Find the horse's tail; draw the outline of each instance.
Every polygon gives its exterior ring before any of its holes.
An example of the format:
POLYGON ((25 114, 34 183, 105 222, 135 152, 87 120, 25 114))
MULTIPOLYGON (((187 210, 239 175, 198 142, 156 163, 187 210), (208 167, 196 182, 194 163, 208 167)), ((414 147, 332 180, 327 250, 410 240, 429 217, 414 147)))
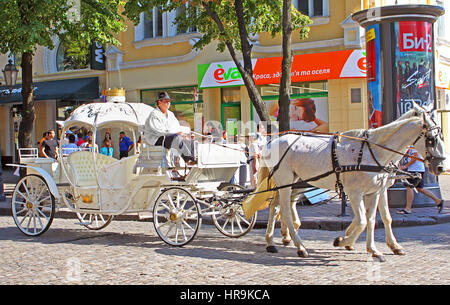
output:
POLYGON ((271 191, 265 192, 266 190, 270 190, 275 186, 273 180, 274 179, 268 179, 269 175, 269 169, 262 160, 264 160, 261 157, 260 167, 258 170, 257 181, 257 185, 254 193, 249 195, 242 203, 242 207, 246 218, 249 219, 253 216, 256 211, 267 208, 270 204, 270 200, 276 195, 275 191, 271 191))

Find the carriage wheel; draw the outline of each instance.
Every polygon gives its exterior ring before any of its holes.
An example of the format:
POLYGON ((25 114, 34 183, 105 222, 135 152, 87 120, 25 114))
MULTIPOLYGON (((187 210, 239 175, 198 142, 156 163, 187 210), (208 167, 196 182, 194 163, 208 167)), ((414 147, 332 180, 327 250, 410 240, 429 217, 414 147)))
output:
POLYGON ((11 206, 12 215, 17 226, 25 235, 32 236, 37 236, 42 234, 48 230, 53 220, 55 213, 55 199, 50 190, 47 184, 43 178, 37 175, 28 175, 19 180, 12 195, 11 206))
MULTIPOLYGON (((243 211, 242 207, 241 202, 232 203, 222 202, 219 199, 216 203, 212 217, 214 224, 219 231, 223 234, 229 237, 236 238, 243 236, 249 232, 254 226, 257 218, 257 213, 254 214, 251 219, 247 220, 243 211)), ((238 185, 231 184, 227 184, 219 189, 219 191, 229 191, 233 190, 244 189, 242 186, 238 185)))
POLYGON ((185 189, 178 187, 171 187, 163 191, 156 200, 153 210, 153 220, 155 229, 159 237, 168 244, 174 246, 183 246, 193 240, 201 224, 201 220, 200 208, 194 197, 185 189))
POLYGON ((82 213, 84 214, 78 213, 76 213, 76 215, 81 224, 85 227, 91 230, 100 230, 104 228, 110 224, 114 217, 113 215, 92 214, 82 213))

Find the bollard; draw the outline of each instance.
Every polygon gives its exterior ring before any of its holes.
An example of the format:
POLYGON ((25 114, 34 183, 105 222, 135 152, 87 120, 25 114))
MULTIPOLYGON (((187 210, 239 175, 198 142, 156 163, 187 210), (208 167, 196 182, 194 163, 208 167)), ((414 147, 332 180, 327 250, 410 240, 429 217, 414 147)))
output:
POLYGON ((341 214, 338 215, 338 217, 345 217, 350 215, 346 214, 346 209, 347 197, 344 192, 342 192, 341 205, 341 214))
POLYGON ((4 194, 3 178, 2 176, 3 174, 2 169, 2 165, 0 160, 0 202, 5 201, 6 201, 6 198, 4 194))

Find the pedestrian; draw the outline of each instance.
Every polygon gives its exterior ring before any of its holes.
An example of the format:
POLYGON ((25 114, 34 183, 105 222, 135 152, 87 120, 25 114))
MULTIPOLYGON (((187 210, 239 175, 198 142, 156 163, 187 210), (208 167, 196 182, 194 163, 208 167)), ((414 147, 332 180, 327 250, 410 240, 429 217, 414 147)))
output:
POLYGON ((119 141, 120 145, 119 146, 120 155, 119 159, 121 159, 125 157, 128 157, 129 152, 131 151, 134 146, 134 144, 126 135, 124 131, 122 131, 120 132, 119 141))
POLYGON ((54 140, 55 135, 55 131, 51 128, 47 133, 47 138, 43 142, 43 152, 45 157, 48 158, 58 159, 58 153, 57 148, 59 145, 59 141, 55 139, 54 140))
MULTIPOLYGON (((443 209, 444 205, 444 201, 435 196, 434 194, 424 188, 423 174, 425 171, 425 166, 423 162, 415 159, 411 158, 405 156, 405 164, 399 166, 401 170, 405 170, 414 174, 418 175, 418 178, 411 178, 407 179, 408 183, 404 183, 407 193, 407 200, 405 208, 396 212, 402 214, 412 214, 412 205, 414 198, 414 187, 419 192, 434 200, 438 209, 438 212, 441 213, 443 209)), ((423 159, 419 152, 411 145, 407 151, 406 154, 413 156, 417 158, 423 159)))
POLYGON ((239 168, 239 185, 243 187, 246 187, 248 167, 248 163, 247 163, 249 156, 249 150, 247 144, 246 146, 246 141, 245 137, 240 136, 238 139, 239 145, 240 143, 241 148, 244 152, 247 159, 247 161, 245 162, 241 162, 241 164, 239 168))
POLYGON ((103 143, 104 146, 100 148, 100 153, 105 155, 108 156, 113 157, 113 150, 114 150, 111 144, 111 141, 107 139, 105 139, 103 143))
POLYGON ((84 138, 85 138, 83 130, 85 128, 80 128, 78 132, 78 141, 76 143, 78 147, 81 147, 84 142, 85 142, 84 138))
POLYGON ((227 144, 227 132, 225 129, 222 133, 221 143, 223 144, 227 144))
POLYGON ((111 147, 113 147, 112 138, 111 139, 111 134, 108 130, 107 132, 106 130, 104 138, 102 142, 102 147, 105 146, 105 143, 108 139, 109 141, 109 143, 111 147))
POLYGON ((90 151, 92 151, 92 149, 95 149, 95 152, 98 152, 98 145, 93 143, 93 132, 91 131, 89 131, 87 136, 84 139, 85 142, 82 144, 81 144, 80 148, 86 149, 86 148, 90 151))
POLYGON ((48 132, 49 131, 45 131, 42 136, 42 138, 39 142, 39 157, 45 158, 43 143, 47 138, 48 132))
POLYGON ((63 150, 62 148, 63 156, 68 155, 78 150, 78 146, 76 144, 76 138, 74 134, 72 133, 70 134, 68 134, 68 139, 69 143, 67 144, 63 144, 63 150))
POLYGON ((259 165, 260 152, 260 148, 257 142, 256 136, 250 135, 249 137, 248 135, 249 141, 249 146, 248 144, 249 154, 248 160, 250 175, 250 180, 252 188, 256 188, 257 178, 257 173, 259 165))

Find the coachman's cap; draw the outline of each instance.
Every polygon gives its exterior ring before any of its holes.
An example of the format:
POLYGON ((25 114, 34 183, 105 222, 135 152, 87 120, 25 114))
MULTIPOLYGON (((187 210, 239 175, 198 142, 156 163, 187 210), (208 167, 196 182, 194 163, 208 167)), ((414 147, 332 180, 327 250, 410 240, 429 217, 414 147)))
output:
POLYGON ((171 99, 167 92, 160 92, 158 95, 158 100, 163 100, 167 99, 171 100, 171 99))

